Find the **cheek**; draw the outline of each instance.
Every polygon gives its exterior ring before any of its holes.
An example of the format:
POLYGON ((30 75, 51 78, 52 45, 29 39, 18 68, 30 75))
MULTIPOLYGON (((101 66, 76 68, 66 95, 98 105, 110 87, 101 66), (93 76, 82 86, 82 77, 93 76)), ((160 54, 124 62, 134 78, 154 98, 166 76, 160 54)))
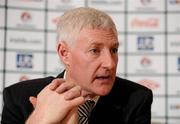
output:
POLYGON ((81 51, 77 52, 79 51, 75 51, 73 54, 72 52, 71 59, 72 57, 71 62, 72 64, 70 65, 77 67, 75 68, 86 70, 85 72, 89 70, 90 69, 92 69, 97 66, 98 62, 97 64, 97 60, 96 62, 95 59, 94 59, 88 55, 81 51))
POLYGON ((88 78, 84 76, 90 75, 87 73, 89 73, 90 63, 85 55, 81 53, 75 52, 77 53, 73 53, 71 57, 70 69, 72 73, 73 71, 73 75, 75 75, 79 77, 81 77, 81 79, 86 78, 88 78))
POLYGON ((75 52, 74 50, 71 54, 71 58, 70 67, 71 73, 72 71, 74 76, 75 75, 77 79, 77 76, 82 78, 79 78, 79 80, 82 79, 80 80, 85 80, 89 82, 90 82, 94 79, 92 79, 95 72, 97 71, 100 64, 99 61, 100 63, 100 61, 89 56, 83 52, 82 51, 78 51, 77 48, 75 52))

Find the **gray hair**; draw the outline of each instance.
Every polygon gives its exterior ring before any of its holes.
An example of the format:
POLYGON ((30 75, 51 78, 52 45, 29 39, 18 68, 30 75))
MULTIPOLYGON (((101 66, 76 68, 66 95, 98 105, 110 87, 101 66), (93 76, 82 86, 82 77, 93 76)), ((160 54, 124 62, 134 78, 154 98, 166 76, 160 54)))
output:
POLYGON ((117 36, 117 32, 116 27, 113 21, 110 16, 103 12, 93 8, 85 7, 79 7, 81 8, 76 8, 68 11, 63 14, 59 19, 57 26, 57 41, 60 42, 65 42, 69 45, 72 45, 74 41, 76 41, 78 35, 81 30, 86 27, 94 29, 98 28, 107 29, 112 29, 117 36))

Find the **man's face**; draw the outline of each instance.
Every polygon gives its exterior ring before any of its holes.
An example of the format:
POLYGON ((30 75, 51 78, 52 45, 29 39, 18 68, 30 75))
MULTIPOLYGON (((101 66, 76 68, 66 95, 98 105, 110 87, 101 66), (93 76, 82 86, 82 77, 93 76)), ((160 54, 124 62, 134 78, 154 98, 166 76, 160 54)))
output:
POLYGON ((74 83, 80 86, 83 90, 84 91, 90 94, 103 96, 109 93, 114 83, 118 58, 118 53, 117 55, 118 47, 118 41, 117 37, 112 30, 95 29, 85 28, 79 33, 77 40, 72 47, 69 52, 70 54, 69 60, 69 64, 67 74, 74 83))

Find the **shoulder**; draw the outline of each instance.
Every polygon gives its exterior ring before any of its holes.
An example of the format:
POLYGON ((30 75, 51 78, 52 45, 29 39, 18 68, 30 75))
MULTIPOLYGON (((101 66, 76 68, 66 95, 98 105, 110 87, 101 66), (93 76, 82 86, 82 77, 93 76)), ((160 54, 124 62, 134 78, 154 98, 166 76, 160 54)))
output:
POLYGON ((145 99, 143 98, 148 97, 152 99, 152 91, 146 87, 143 86, 135 82, 125 79, 118 77, 116 77, 114 85, 110 94, 114 96, 115 99, 117 95, 118 96, 123 99, 125 100, 136 99, 142 99, 140 98, 145 99))
POLYGON ((12 94, 14 96, 18 96, 23 94, 24 95, 28 94, 31 95, 35 95, 39 93, 37 92, 39 92, 54 79, 56 78, 53 77, 44 77, 46 78, 41 78, 29 80, 16 83, 12 85, 5 88, 3 92, 4 92, 5 95, 8 91, 8 94, 12 94))
POLYGON ((114 87, 112 87, 116 90, 121 89, 121 90, 125 90, 127 92, 135 92, 141 90, 145 92, 150 92, 152 91, 148 88, 135 82, 125 79, 118 77, 116 77, 114 87))
POLYGON ((2 115, 2 120, 5 121, 13 122, 16 121, 24 123, 25 119, 26 118, 27 118, 32 111, 33 109, 33 107, 29 101, 29 97, 32 96, 37 96, 38 93, 55 78, 53 77, 45 77, 47 78, 42 78, 30 80, 25 81, 17 83, 7 87, 3 90, 3 97, 4 105, 2 115), (15 120, 13 119, 15 114, 16 115, 16 119, 15 120))

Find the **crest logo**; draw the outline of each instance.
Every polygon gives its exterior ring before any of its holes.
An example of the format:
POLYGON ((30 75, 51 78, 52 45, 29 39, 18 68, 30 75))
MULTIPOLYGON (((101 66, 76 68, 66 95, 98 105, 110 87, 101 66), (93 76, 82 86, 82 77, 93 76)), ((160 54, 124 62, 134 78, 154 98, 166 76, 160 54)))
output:
POLYGON ((140 50, 154 50, 154 37, 150 36, 140 36, 138 37, 137 38, 137 49, 140 50))
POLYGON ((21 15, 21 20, 24 22, 28 22, 32 20, 32 18, 31 14, 27 12, 23 12, 21 15))
POLYGON ((19 68, 25 69, 29 69, 33 68, 33 55, 32 54, 28 54, 18 53, 16 57, 16 67, 19 68))

